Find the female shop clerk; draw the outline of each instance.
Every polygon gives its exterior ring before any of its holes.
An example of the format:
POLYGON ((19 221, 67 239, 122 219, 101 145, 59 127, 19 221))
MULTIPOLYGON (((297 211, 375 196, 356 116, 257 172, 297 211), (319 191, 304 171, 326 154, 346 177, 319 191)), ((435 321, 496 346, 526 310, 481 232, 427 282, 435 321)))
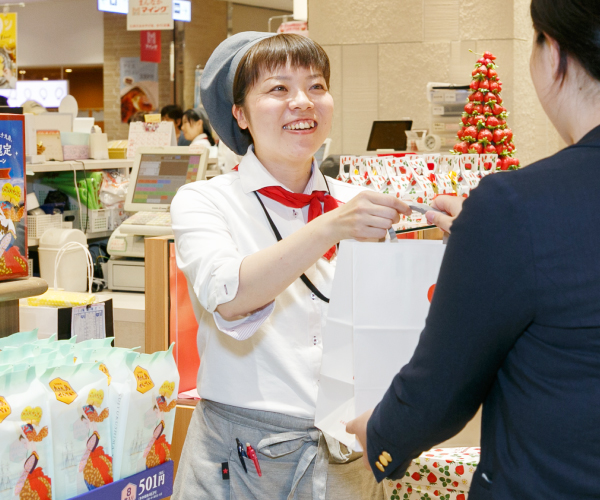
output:
POLYGON ((313 427, 322 348, 321 343, 336 260, 336 244, 344 238, 381 239, 398 216, 411 210, 391 196, 367 192, 323 176, 312 158, 329 134, 334 105, 329 91, 329 61, 323 49, 307 37, 250 32, 236 35, 223 42, 210 57, 202 77, 202 99, 217 135, 236 153, 245 155, 236 171, 181 188, 171 206, 178 265, 186 275, 199 323, 198 344, 201 362, 198 378, 200 401, 192 418, 178 470, 173 498, 180 499, 382 499, 382 491, 354 454, 313 427), (240 457, 248 443, 257 454, 262 477, 252 461, 240 457))
MULTIPOLYGON (((409 460, 457 433, 483 404, 481 459, 470 489, 469 500, 574 499, 600 499, 600 236, 596 229, 600 206, 600 3, 596 0, 532 0, 531 11, 535 33, 530 65, 535 90, 547 115, 569 147, 522 170, 490 176, 467 199, 458 218, 438 217, 437 223, 452 230, 427 322, 413 358, 400 372, 369 420, 366 414, 347 426, 367 446, 369 462, 378 480, 403 476, 409 460)), ((455 215, 460 211, 461 203, 440 197, 435 204, 455 215)))

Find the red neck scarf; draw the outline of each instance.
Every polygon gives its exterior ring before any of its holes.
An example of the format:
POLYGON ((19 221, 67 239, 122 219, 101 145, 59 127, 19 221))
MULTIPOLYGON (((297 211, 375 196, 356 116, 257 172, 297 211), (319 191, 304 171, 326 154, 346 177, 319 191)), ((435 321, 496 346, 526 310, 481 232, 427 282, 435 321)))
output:
MULTIPOLYGON (((309 205, 308 218, 309 223, 317 217, 334 209, 339 206, 339 202, 325 191, 314 191, 310 194, 293 193, 279 186, 270 186, 258 190, 259 193, 288 207, 301 209, 309 205), (323 203, 323 208, 320 204, 323 203)), ((336 250, 335 244, 323 255, 327 260, 331 260, 336 250)))
MULTIPOLYGON (((341 203, 325 191, 313 191, 312 194, 301 194, 291 192, 279 186, 270 186, 258 190, 259 193, 284 205, 291 208, 303 208, 309 204, 308 223, 317 217, 338 207, 341 203), (320 204, 323 203, 323 208, 320 204)), ((330 261, 336 250, 335 244, 322 256, 330 261)), ((239 164, 231 170, 238 171, 239 164)))

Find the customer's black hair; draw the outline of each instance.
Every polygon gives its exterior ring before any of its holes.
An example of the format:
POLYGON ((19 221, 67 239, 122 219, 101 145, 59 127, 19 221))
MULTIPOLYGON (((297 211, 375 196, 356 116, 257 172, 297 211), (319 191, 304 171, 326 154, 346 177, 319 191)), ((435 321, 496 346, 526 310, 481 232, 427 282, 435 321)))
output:
POLYGON ((195 109, 189 109, 182 114, 189 122, 196 122, 202 120, 203 124, 203 133, 207 135, 207 138, 211 145, 214 146, 215 142, 210 129, 208 118, 207 116, 200 116, 195 109))
POLYGON ((532 0, 530 9, 533 22, 533 26, 537 33, 537 43, 541 45, 545 40, 546 35, 557 41, 560 48, 560 61, 556 76, 563 81, 566 74, 569 56, 578 61, 588 74, 596 80, 600 80, 600 1, 596 0, 532 0))
POLYGON ((183 111, 181 107, 174 104, 164 106, 161 110, 161 118, 167 116, 171 119, 176 121, 177 120, 181 120, 183 116, 183 111))

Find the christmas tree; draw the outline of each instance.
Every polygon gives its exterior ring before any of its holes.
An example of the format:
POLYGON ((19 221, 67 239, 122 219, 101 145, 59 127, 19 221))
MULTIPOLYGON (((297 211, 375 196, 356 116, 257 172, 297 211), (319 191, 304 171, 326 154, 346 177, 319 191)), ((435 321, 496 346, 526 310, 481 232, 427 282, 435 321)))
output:
POLYGON ((462 118, 461 128, 456 135, 460 141, 454 147, 455 153, 460 154, 476 153, 481 154, 498 153, 498 161, 497 168, 501 170, 511 170, 519 168, 519 160, 513 156, 516 150, 513 141, 513 133, 506 123, 508 112, 502 105, 502 83, 499 79, 494 55, 489 52, 484 52, 483 56, 478 60, 472 73, 471 90, 462 118))

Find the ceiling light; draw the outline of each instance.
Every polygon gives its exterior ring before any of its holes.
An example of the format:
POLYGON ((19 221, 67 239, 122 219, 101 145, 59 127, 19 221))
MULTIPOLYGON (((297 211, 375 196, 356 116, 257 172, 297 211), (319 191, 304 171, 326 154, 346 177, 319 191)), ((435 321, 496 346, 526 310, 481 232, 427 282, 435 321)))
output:
POLYGON ((43 77, 42 79, 43 81, 47 81, 50 79, 47 77, 43 77))
POLYGON ((25 70, 19 70, 19 74, 23 75, 27 73, 26 72, 25 70))
POLYGON ((71 69, 65 69, 65 72, 67 73, 71 73, 74 71, 71 69))

